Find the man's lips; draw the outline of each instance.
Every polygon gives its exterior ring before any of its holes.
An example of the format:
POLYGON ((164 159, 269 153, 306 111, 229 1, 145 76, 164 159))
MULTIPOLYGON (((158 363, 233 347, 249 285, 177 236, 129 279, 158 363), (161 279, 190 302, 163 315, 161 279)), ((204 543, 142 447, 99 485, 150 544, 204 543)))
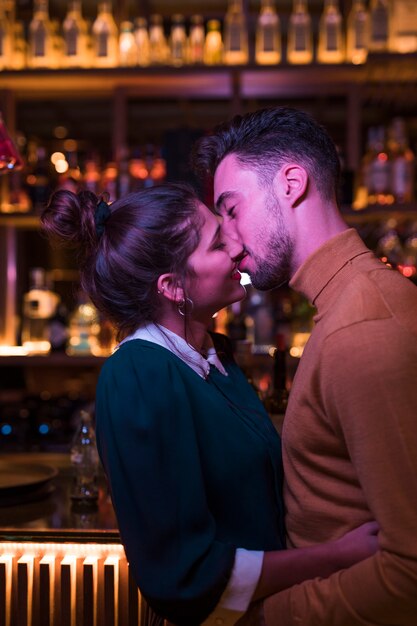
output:
POLYGON ((241 277, 241 275, 239 271, 238 270, 234 270, 231 276, 232 279, 235 280, 240 281, 241 277))

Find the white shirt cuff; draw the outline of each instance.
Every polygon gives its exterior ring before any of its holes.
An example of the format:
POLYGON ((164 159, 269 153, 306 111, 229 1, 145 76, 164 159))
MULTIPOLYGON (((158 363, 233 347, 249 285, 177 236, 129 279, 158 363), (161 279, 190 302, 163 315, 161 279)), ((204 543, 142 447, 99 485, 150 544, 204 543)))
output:
POLYGON ((220 599, 218 604, 214 610, 203 623, 203 626, 232 626, 241 616, 247 609, 251 601, 260 577, 262 568, 264 551, 251 551, 241 548, 237 548, 235 555, 235 560, 230 579, 228 584, 220 599))

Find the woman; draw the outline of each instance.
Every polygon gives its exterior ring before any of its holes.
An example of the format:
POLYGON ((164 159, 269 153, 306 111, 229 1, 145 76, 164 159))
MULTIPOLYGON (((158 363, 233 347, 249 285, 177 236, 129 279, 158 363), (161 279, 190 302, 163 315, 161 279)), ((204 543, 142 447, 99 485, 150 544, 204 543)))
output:
POLYGON ((239 257, 238 243, 223 240, 218 220, 184 185, 166 185, 130 195, 109 206, 91 193, 56 192, 41 219, 49 236, 79 247, 82 285, 102 314, 112 321, 119 331, 120 347, 104 364, 97 387, 96 420, 99 451, 108 477, 122 540, 134 577, 147 602, 161 616, 177 624, 197 624, 209 619, 235 621, 250 602, 310 577, 327 575, 371 555, 376 549, 375 525, 369 524, 332 543, 305 549, 285 551, 281 490, 282 478, 280 440, 257 396, 233 360, 226 338, 206 332, 216 311, 246 296, 233 258, 239 257))

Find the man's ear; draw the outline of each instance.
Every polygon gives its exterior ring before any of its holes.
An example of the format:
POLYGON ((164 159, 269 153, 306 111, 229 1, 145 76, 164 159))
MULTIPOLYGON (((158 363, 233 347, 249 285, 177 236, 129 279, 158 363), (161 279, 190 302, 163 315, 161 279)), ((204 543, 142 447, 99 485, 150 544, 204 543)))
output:
POLYGON ((169 300, 175 302, 179 302, 184 299, 184 293, 183 289, 179 284, 177 278, 171 273, 167 273, 159 276, 157 284, 158 293, 162 294, 169 300))
POLYGON ((274 190, 278 197, 294 206, 300 201, 307 191, 309 179, 307 171, 301 165, 294 163, 288 163, 283 165, 274 178, 274 190))

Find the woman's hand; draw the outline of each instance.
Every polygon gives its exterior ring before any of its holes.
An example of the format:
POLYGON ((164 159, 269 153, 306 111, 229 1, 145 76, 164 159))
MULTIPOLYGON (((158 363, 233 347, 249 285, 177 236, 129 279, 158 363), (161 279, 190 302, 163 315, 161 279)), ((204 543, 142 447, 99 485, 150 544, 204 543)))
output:
POLYGON ((378 535, 379 527, 376 522, 367 522, 347 533, 342 537, 334 542, 335 546, 335 550, 334 555, 336 559, 336 565, 338 569, 346 568, 373 555, 379 548, 377 533, 378 535))

